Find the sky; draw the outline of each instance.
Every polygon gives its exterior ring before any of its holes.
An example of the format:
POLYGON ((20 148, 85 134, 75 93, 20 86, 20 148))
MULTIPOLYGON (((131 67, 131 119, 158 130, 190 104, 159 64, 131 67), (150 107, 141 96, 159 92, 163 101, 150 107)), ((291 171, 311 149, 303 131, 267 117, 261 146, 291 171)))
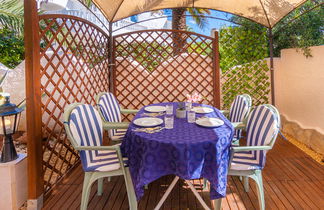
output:
MULTIPOLYGON (((221 27, 233 25, 233 24, 227 21, 224 21, 216 19, 208 18, 208 22, 204 28, 203 29, 199 28, 197 24, 194 21, 192 17, 186 17, 186 22, 189 28, 191 28, 191 31, 209 36, 211 35, 211 30, 215 28, 218 29, 222 28, 221 27)), ((232 16, 230 14, 223 12, 211 10, 211 14, 207 16, 210 16, 224 19, 228 19, 232 16)), ((162 12, 167 16, 171 16, 167 18, 171 21, 172 17, 171 18, 172 13, 171 9, 166 9, 162 12)), ((137 21, 137 17, 132 15, 131 20, 136 22, 137 21)))
MULTIPOLYGON (((217 19, 208 18, 208 24, 203 29, 199 28, 197 24, 194 21, 192 17, 187 17, 187 25, 191 28, 192 28, 194 32, 207 35, 210 35, 211 30, 214 29, 220 29, 221 27, 233 25, 231 22, 219 20, 217 19)), ((210 16, 224 19, 228 19, 232 16, 223 12, 215 11, 212 10, 210 15, 207 16, 210 16)))
MULTIPOLYGON (((203 29, 199 28, 197 24, 194 21, 192 17, 187 17, 186 21, 188 26, 193 30, 191 31, 198 33, 206 35, 210 35, 212 29, 217 28, 215 29, 219 29, 224 26, 228 26, 233 25, 233 24, 227 21, 224 21, 210 18, 206 19, 208 20, 208 24, 203 29)), ((207 16, 210 16, 224 19, 228 19, 232 16, 230 14, 223 12, 213 10, 209 10, 211 11, 211 14, 207 16)), ((172 14, 171 10, 164 10, 164 12, 166 15, 170 15, 172 14)), ((171 17, 168 19, 171 20, 171 17)))

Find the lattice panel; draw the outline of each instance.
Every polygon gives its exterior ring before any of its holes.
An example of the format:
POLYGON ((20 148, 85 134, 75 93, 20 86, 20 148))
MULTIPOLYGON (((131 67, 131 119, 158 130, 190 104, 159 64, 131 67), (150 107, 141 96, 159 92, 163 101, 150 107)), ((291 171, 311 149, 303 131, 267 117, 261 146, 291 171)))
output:
POLYGON ((219 41, 220 49, 220 64, 222 76, 221 77, 221 95, 222 103, 221 107, 224 109, 229 109, 232 102, 237 94, 248 94, 252 97, 254 106, 261 104, 269 103, 271 97, 270 94, 270 73, 269 68, 265 59, 268 57, 268 51, 266 31, 261 32, 255 32, 247 30, 241 27, 230 27, 221 29, 219 41))
POLYGON ((215 41, 213 38, 189 32, 170 30, 149 30, 129 33, 120 35, 114 37, 115 72, 114 79, 115 77, 116 96, 123 107, 132 108, 141 108, 142 106, 154 103, 170 101, 185 101, 186 94, 197 92, 206 97, 202 103, 214 104, 216 91, 214 91, 215 79, 214 81, 215 72, 213 47, 215 41))
POLYGON ((44 140, 44 150, 43 163, 45 186, 45 192, 49 191, 53 185, 57 183, 64 174, 77 163, 79 157, 77 153, 70 144, 66 136, 63 124, 63 116, 64 108, 69 104, 76 102, 80 102, 95 105, 95 97, 99 92, 108 91, 109 87, 108 56, 108 37, 101 29, 87 21, 76 17, 63 15, 44 15, 40 17, 41 62, 41 89, 47 96, 42 99, 42 121, 44 140))

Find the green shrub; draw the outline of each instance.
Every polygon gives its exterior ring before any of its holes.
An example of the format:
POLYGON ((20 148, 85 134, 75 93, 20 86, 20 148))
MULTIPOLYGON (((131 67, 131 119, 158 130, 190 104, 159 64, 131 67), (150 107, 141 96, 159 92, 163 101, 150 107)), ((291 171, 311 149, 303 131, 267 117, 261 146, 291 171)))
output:
POLYGON ((7 28, 3 28, 1 29, 0 30, 0 62, 10 68, 14 68, 24 60, 24 41, 22 36, 17 36, 17 34, 7 28))

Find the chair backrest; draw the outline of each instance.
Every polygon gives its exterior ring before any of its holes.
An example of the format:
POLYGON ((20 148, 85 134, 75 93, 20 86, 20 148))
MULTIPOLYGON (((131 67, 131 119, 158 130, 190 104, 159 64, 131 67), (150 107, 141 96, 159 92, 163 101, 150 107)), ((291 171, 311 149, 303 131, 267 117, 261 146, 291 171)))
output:
MULTIPOLYGON (((248 118, 246 130, 247 134, 247 146, 264 146, 266 145, 273 146, 277 138, 277 136, 280 130, 280 116, 278 110, 274 106, 266 104, 268 105, 261 105, 256 107, 251 113, 248 118)), ((254 157, 259 161, 258 165, 262 168, 264 167, 266 158, 266 151, 259 150, 257 151, 252 151, 254 157)))
MULTIPOLYGON (((250 111, 252 104, 252 100, 250 96, 246 94, 242 94, 244 95, 240 95, 236 96, 236 97, 231 105, 229 116, 229 120, 232 122, 243 122, 244 120, 248 115, 250 111)), ((240 138, 241 132, 241 130, 235 130, 234 137, 236 138, 240 138)))
MULTIPOLYGON (((118 103, 118 102, 113 94, 108 92, 109 93, 100 93, 98 96, 97 100, 97 104, 99 107, 99 109, 104 120, 108 122, 121 122, 121 116, 120 107, 118 103)), ((110 129, 108 132, 110 137, 114 136, 115 135, 117 131, 114 129, 110 129)))
MULTIPOLYGON (((67 123, 66 129, 70 140, 73 146, 102 146, 103 131, 102 126, 102 121, 99 113, 93 106, 84 104, 72 104, 65 112, 65 123, 67 123)), ((98 155, 98 151, 92 151, 86 150, 88 151, 80 150, 80 156, 83 168, 88 168, 91 163, 98 155)))

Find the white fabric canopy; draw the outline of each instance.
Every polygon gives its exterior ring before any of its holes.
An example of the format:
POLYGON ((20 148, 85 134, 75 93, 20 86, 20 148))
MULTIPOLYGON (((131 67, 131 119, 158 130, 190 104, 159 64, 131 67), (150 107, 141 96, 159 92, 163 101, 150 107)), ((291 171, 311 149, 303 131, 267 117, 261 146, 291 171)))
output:
POLYGON ((271 28, 279 21, 294 9, 307 1, 308 0, 92 0, 102 11, 109 21, 114 22, 133 15, 149 11, 169 8, 192 7, 212 9, 227 12, 244 17, 270 28, 271 28))

